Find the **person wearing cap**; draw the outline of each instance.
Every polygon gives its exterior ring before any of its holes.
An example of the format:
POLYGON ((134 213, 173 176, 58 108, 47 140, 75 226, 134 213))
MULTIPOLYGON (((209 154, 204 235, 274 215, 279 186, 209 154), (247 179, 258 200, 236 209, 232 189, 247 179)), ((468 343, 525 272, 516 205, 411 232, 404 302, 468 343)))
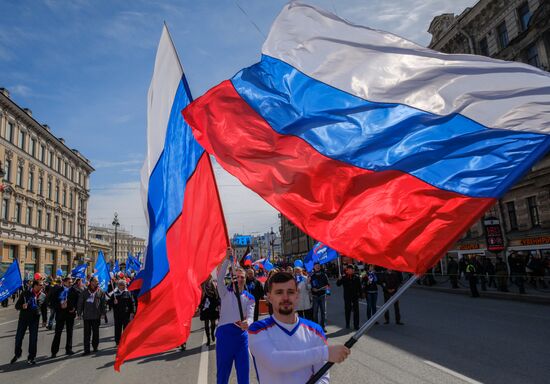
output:
POLYGON ((131 294, 127 289, 126 280, 122 279, 117 281, 117 286, 111 294, 109 299, 110 305, 113 309, 113 313, 115 330, 115 343, 118 345, 123 331, 127 326, 130 321, 131 314, 135 314, 135 309, 134 300, 131 294))
POLYGON ((51 357, 55 358, 59 350, 61 336, 64 328, 66 328, 66 338, 65 351, 68 356, 74 354, 72 349, 73 331, 76 314, 76 309, 78 302, 80 292, 77 288, 73 286, 73 280, 69 275, 62 279, 62 285, 54 287, 51 293, 51 301, 55 308, 56 318, 55 332, 51 347, 51 357))

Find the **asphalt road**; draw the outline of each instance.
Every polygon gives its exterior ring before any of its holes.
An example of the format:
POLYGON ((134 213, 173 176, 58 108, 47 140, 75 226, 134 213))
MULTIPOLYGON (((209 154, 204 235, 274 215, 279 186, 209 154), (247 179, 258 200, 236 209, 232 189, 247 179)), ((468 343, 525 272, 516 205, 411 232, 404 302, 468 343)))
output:
MULTIPOLYGON (((548 383, 550 375, 550 306, 481 298, 477 299, 437 292, 412 289, 401 299, 401 307, 403 326, 393 324, 385 325, 378 325, 356 344, 349 359, 330 370, 333 383, 479 383, 548 383)), ((112 324, 102 325, 100 351, 90 356, 82 357, 82 328, 77 326, 74 337, 76 355, 68 358, 60 354, 56 359, 49 359, 49 350, 53 332, 40 328, 37 366, 28 367, 23 359, 13 365, 9 365, 13 350, 17 314, 12 305, 7 309, 0 309, 0 377, 3 383, 47 383, 60 379, 81 383, 150 383, 154 384, 173 383, 215 383, 215 350, 202 345, 204 341, 201 324, 196 320, 186 351, 173 350, 159 355, 132 361, 123 365, 121 374, 113 371, 114 347, 112 324)), ((352 334, 344 329, 343 304, 340 290, 335 288, 328 302, 328 330, 329 342, 344 342, 352 334)), ((366 305, 361 305, 361 321, 365 320, 366 305)), ((251 383, 256 383, 255 374, 251 371, 251 383)), ((24 358, 27 345, 27 338, 24 344, 24 358)), ((233 376, 231 383, 237 383, 233 376)))

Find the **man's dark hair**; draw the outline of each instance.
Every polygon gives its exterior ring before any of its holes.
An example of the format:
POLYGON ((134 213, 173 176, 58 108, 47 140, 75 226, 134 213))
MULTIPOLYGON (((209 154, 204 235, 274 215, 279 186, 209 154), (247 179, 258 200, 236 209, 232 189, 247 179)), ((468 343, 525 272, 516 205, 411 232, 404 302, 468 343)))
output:
POLYGON ((42 283, 41 282, 40 280, 33 280, 32 282, 32 286, 33 288, 38 285, 42 283))
POLYGON ((273 284, 276 283, 285 283, 292 280, 295 284, 297 286, 296 280, 295 280, 293 275, 292 274, 288 272, 283 271, 281 272, 277 272, 272 275, 267 281, 266 286, 266 291, 270 293, 273 284))

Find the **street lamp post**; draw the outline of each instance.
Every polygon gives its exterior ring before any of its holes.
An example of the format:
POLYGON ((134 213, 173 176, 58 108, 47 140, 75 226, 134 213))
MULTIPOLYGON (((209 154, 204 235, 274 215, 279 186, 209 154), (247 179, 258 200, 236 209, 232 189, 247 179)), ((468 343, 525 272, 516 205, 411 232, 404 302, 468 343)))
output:
POLYGON ((275 260, 274 249, 274 243, 275 239, 274 238, 275 234, 272 227, 271 226, 270 239, 271 256, 271 260, 269 261, 275 260))
POLYGON ((119 223, 118 219, 118 215, 115 211, 114 215, 114 219, 112 223, 113 227, 114 226, 115 234, 115 238, 114 255, 114 262, 116 262, 117 258, 117 229, 120 224, 119 223))

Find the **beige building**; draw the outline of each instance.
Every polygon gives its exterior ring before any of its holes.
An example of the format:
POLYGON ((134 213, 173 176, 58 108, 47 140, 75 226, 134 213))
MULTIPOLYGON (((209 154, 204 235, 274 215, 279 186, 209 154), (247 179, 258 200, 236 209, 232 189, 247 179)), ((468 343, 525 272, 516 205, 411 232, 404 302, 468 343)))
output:
POLYGON ((316 241, 302 231, 283 215, 279 213, 279 217, 281 221, 280 231, 281 235, 281 250, 284 260, 298 258, 303 259, 312 248, 316 241))
MULTIPOLYGON (((90 225, 88 230, 91 246, 90 259, 94 266, 99 249, 103 251, 107 262, 114 261, 115 241, 115 234, 114 227, 103 226, 99 225, 90 225)), ((146 241, 145 239, 134 236, 125 230, 117 229, 117 237, 116 246, 117 254, 116 258, 119 262, 120 265, 125 265, 128 252, 131 252, 135 256, 140 252, 144 257, 146 248, 146 241)))
MULTIPOLYGON (((465 53, 483 55, 505 60, 520 61, 540 68, 546 71, 550 71, 550 2, 542 0, 482 0, 457 16, 449 13, 435 17, 427 30, 433 35, 429 48, 448 53, 465 53)), ((454 247, 450 255, 460 256, 467 254, 494 256, 500 247, 505 255, 513 250, 550 257, 550 155, 547 155, 488 212, 482 220, 474 225, 454 247), (502 233, 502 247, 497 246, 498 236, 491 238, 495 231, 502 233)))
POLYGON ((32 116, 32 112, 17 105, 9 96, 7 89, 0 88, 0 160, 3 179, 0 189, 1 199, 0 225, 1 255, 0 273, 16 258, 20 261, 21 270, 27 275, 38 272, 53 276, 59 267, 64 271, 70 270, 77 260, 83 260, 88 247, 87 232, 87 207, 89 196, 89 176, 94 170, 89 161, 76 150, 68 147, 62 138, 56 138, 48 126, 40 123, 32 116))

